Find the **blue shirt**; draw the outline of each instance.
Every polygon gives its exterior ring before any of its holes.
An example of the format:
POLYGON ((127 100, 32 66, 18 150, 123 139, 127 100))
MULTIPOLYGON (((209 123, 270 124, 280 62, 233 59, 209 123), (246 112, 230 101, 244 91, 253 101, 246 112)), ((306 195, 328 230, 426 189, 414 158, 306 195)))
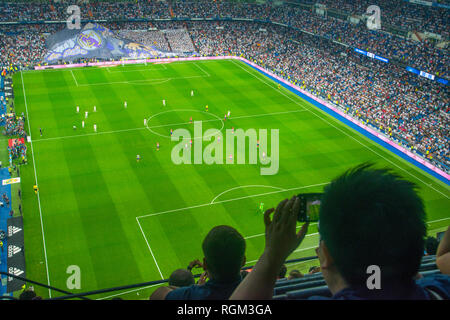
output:
POLYGON ((386 285, 381 284, 381 289, 368 290, 366 287, 361 287, 353 286, 342 290, 338 292, 330 298, 321 296, 314 296, 308 298, 314 300, 330 299, 333 300, 426 300, 435 299, 434 295, 429 290, 435 293, 442 299, 450 299, 450 276, 441 274, 434 274, 412 282, 408 285, 404 286, 386 285))
POLYGON ((239 280, 232 282, 228 282, 222 283, 212 280, 207 281, 204 285, 192 285, 187 287, 183 287, 173 290, 167 294, 165 300, 227 300, 231 295, 241 281, 241 277, 239 280))

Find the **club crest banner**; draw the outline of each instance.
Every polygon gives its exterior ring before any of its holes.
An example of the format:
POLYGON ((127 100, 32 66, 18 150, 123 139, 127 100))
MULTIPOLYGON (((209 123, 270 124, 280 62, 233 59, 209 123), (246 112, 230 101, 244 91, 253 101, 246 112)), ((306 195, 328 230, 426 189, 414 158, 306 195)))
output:
POLYGON ((71 62, 83 58, 90 59, 94 58, 103 59, 115 59, 126 58, 130 59, 159 58, 182 56, 183 54, 165 51, 153 46, 146 46, 131 40, 125 39, 119 36, 107 28, 95 23, 88 23, 82 29, 76 30, 65 29, 50 36, 46 39, 47 52, 44 59, 45 63, 53 63, 59 61, 71 62))

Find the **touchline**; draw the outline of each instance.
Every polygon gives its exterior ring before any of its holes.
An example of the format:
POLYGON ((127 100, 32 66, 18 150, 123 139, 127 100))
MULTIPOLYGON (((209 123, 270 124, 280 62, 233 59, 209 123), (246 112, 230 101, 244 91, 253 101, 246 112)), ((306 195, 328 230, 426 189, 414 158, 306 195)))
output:
POLYGON ((260 172, 261 175, 275 175, 279 169, 279 129, 270 129, 270 155, 268 148, 268 129, 262 129, 256 130, 251 128, 245 131, 242 129, 226 129, 225 138, 220 130, 216 129, 209 129, 203 132, 202 121, 194 121, 194 135, 192 138, 190 130, 180 128, 175 130, 171 134, 171 141, 179 142, 173 148, 171 154, 171 160, 175 165, 186 164, 246 164, 248 152, 248 164, 258 164, 258 160, 261 165, 260 172), (210 142, 204 146, 203 142, 210 142))

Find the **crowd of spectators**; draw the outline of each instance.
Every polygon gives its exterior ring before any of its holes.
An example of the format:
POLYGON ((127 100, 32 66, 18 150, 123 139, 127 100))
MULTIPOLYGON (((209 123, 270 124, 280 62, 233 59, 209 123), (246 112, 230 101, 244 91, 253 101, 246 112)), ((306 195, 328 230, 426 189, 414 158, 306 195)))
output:
POLYGON ((179 29, 165 30, 164 33, 170 45, 170 48, 172 52, 194 52, 195 50, 190 36, 186 29, 183 28, 179 29))
POLYGON ((1 117, 1 121, 4 125, 4 130, 3 134, 8 136, 12 136, 25 137, 26 133, 24 127, 24 122, 23 118, 19 117, 17 117, 15 113, 11 114, 3 114, 1 117))
POLYGON ((15 141, 12 145, 8 147, 8 150, 11 156, 12 161, 13 160, 17 159, 22 163, 26 163, 27 159, 27 148, 26 144, 15 141))
POLYGON ((132 40, 147 46, 153 47, 153 46, 159 49, 166 51, 171 51, 169 44, 166 37, 165 37, 164 33, 159 30, 118 30, 117 34, 121 37, 127 39, 132 40))
POLYGON ((360 1, 344 0, 317 0, 318 3, 326 5, 327 8, 344 11, 356 15, 360 15, 365 13, 367 8, 371 5, 376 5, 380 7, 381 13, 382 23, 387 23, 401 28, 407 30, 428 31, 444 35, 448 37, 450 29, 448 22, 448 9, 445 8, 425 6, 420 4, 410 3, 403 0, 390 1, 384 0, 364 0, 360 1))
MULTIPOLYGON (((294 27, 339 41, 351 46, 361 48, 385 57, 398 59, 418 69, 443 76, 448 76, 449 72, 448 68, 450 64, 448 51, 436 48, 434 44, 427 39, 419 43, 384 32, 368 30, 363 22, 355 25, 345 20, 336 19, 329 16, 321 16, 314 13, 312 7, 307 7, 288 4, 274 5, 270 2, 263 4, 237 3, 225 1, 196 1, 192 2, 180 1, 170 2, 148 1, 121 1, 119 2, 104 2, 81 4, 82 19, 104 19, 106 15, 109 20, 120 19, 157 18, 161 19, 180 18, 212 18, 216 17, 227 18, 233 17, 238 18, 268 20, 288 24, 294 27)), ((382 8, 384 18, 390 15, 395 18, 391 23, 397 26, 402 25, 398 20, 413 20, 425 29, 420 31, 431 30, 440 34, 445 40, 449 37, 448 10, 440 8, 428 8, 424 6, 409 4, 399 0, 392 2, 379 0, 379 4, 382 8), (412 19, 417 15, 433 22, 426 22, 422 19, 412 19), (399 2, 399 6, 391 5, 395 2, 399 2), (427 28, 431 24, 434 28, 427 28)), ((41 4, 37 7, 19 3, 13 4, 1 4, 0 9, 0 21, 66 20, 66 8, 69 3, 63 2, 58 4, 41 4)), ((353 6, 349 0, 341 0, 343 8, 347 8, 349 12, 362 14, 366 5, 365 1, 353 6)), ((25 43, 31 43, 39 41, 39 39, 24 39, 25 43)), ((333 7, 329 2, 327 6, 333 7)))

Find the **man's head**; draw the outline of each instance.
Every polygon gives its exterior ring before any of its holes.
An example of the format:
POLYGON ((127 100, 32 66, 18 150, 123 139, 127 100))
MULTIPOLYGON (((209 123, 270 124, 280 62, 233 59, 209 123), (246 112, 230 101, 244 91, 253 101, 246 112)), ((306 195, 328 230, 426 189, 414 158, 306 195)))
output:
POLYGON ((289 274, 288 279, 292 279, 299 278, 303 277, 303 274, 298 270, 291 270, 289 274))
POLYGON ((188 270, 186 269, 177 269, 170 275, 168 283, 171 286, 181 287, 193 285, 195 282, 193 274, 188 270))
POLYGON ((321 239, 317 252, 319 257, 323 274, 328 283, 335 281, 349 285, 364 286, 369 276, 366 269, 371 265, 380 266, 382 283, 409 283, 419 268, 423 251, 426 233, 425 214, 423 202, 416 192, 416 186, 412 183, 403 179, 388 169, 376 169, 368 164, 364 164, 348 171, 333 181, 325 188, 320 210, 319 232, 321 239))
POLYGON ((311 274, 317 273, 320 272, 320 267, 316 266, 312 266, 311 268, 310 266, 308 273, 311 274))
POLYGON ((36 293, 32 290, 28 289, 22 292, 19 297, 19 300, 32 300, 36 297, 36 293))
POLYGON ((229 226, 222 225, 215 227, 208 233, 203 242, 202 247, 204 255, 204 267, 208 272, 209 277, 217 281, 225 282, 234 281, 239 278, 241 268, 245 263, 245 254, 246 244, 244 239, 240 233, 235 229, 229 226))

